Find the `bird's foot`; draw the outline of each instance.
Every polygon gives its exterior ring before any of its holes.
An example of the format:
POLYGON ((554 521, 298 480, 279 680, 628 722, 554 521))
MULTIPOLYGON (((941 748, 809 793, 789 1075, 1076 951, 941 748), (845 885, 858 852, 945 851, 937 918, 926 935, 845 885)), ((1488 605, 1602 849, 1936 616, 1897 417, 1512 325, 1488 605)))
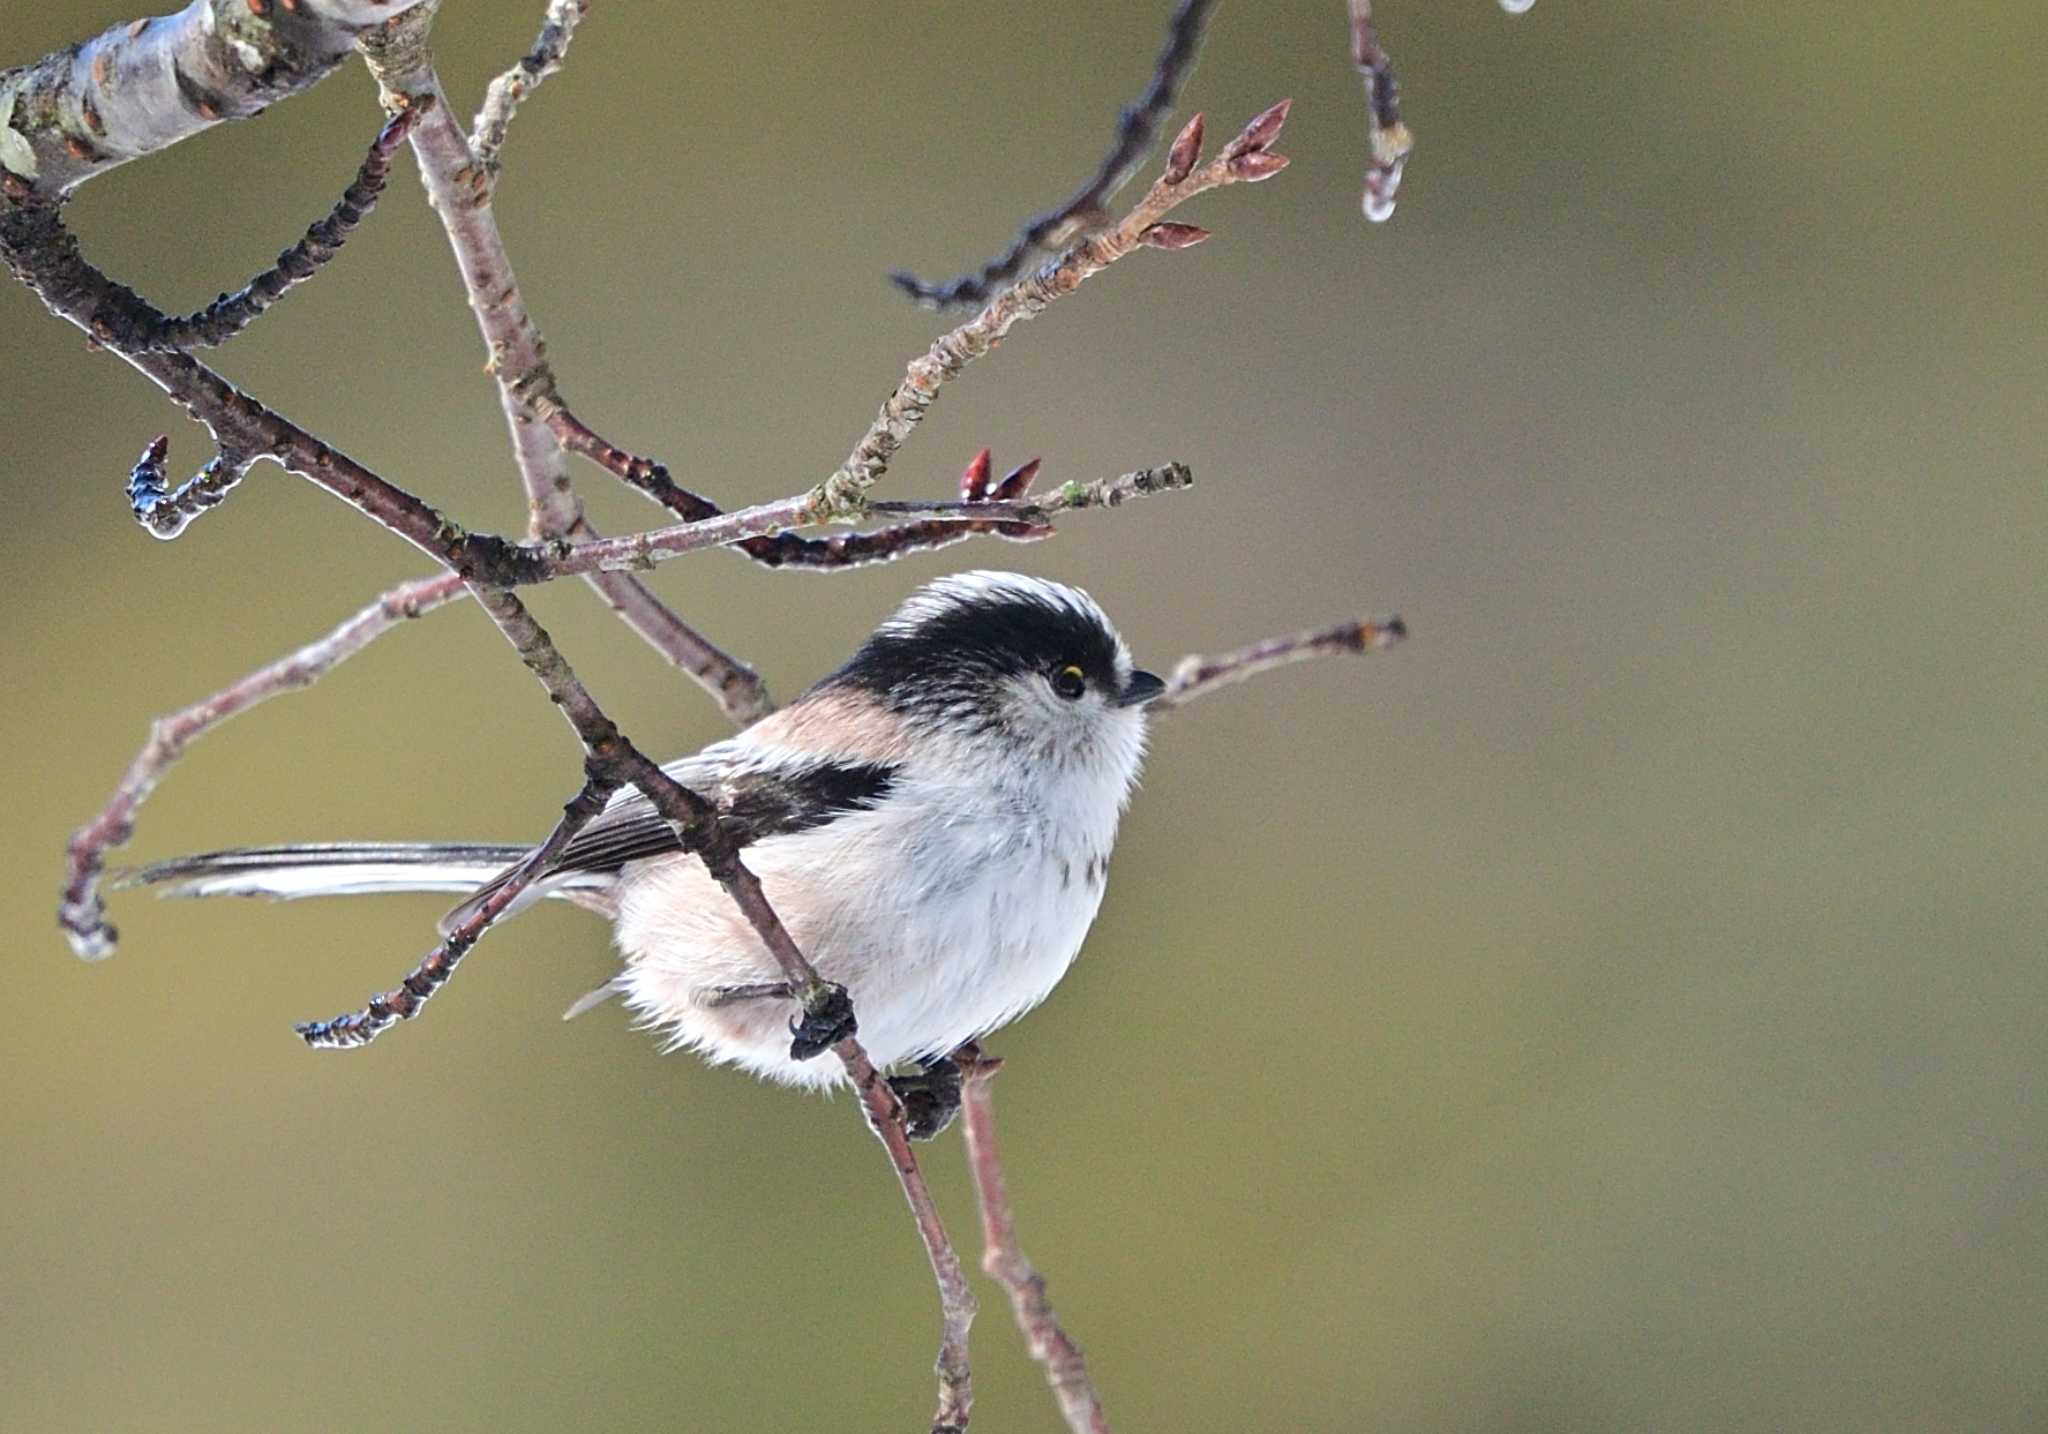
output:
POLYGON ((801 1061, 812 1059, 856 1034, 858 1028, 852 1003, 845 987, 834 982, 820 982, 816 988, 805 995, 801 1014, 791 1022, 790 1059, 801 1061))
POLYGON ((907 1136, 913 1141, 930 1141, 947 1129, 957 1116, 961 1103, 961 1069, 951 1058, 940 1057, 923 1062, 924 1068, 920 1073, 888 1077, 888 1084, 903 1106, 907 1136))

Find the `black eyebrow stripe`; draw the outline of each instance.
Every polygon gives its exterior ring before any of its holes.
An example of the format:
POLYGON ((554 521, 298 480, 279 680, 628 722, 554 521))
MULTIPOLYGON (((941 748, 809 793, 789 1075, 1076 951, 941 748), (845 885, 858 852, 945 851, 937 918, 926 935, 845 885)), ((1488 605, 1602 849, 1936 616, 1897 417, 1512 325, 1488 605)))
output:
MULTIPOLYGON (((709 791, 727 828, 742 849, 770 837, 816 829, 852 812, 871 809, 893 789, 898 768, 884 764, 826 762, 789 771, 740 770, 709 791)), ((551 872, 616 871, 628 862, 683 850, 676 834, 642 796, 607 811, 571 843, 551 872)))

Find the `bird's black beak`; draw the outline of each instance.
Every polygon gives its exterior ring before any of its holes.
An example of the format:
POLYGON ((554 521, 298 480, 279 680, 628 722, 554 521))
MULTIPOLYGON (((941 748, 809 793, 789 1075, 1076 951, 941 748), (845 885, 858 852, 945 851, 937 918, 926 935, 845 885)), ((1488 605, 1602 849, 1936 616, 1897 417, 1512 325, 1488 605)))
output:
POLYGON ((1165 691, 1166 683, 1154 674, 1141 670, 1134 670, 1123 690, 1115 699, 1116 705, 1124 707, 1142 706, 1157 698, 1165 691))

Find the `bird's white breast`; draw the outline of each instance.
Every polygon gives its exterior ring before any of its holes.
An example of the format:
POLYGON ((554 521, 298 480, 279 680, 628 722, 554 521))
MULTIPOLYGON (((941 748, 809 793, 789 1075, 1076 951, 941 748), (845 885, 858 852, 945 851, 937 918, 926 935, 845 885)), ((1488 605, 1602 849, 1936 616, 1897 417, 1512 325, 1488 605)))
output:
MULTIPOLYGON (((968 783, 907 773, 877 809, 845 815, 820 828, 765 840, 743 853, 792 935, 824 976, 849 987, 865 1048, 879 1066, 946 1052, 1011 1020, 1043 1001, 1071 965, 1100 907, 1118 816, 1137 764, 1136 735, 1130 759, 1067 769, 1053 782, 1030 782, 1027 771, 980 770, 968 783)), ((620 979, 627 1001, 647 1022, 672 1029, 675 1043, 793 1084, 828 1085, 844 1075, 830 1056, 799 1063, 788 1058, 790 1000, 716 1003, 716 989, 775 981, 779 975, 756 935, 694 857, 669 856, 629 867, 622 889, 616 937, 628 964, 620 979)))

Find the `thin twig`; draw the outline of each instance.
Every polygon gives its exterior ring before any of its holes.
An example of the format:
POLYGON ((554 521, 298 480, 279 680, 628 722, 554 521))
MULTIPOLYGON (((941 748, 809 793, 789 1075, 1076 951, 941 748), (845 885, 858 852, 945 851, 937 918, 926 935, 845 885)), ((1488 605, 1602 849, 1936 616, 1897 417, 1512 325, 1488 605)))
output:
POLYGON ((975 359, 987 353, 1018 323, 1037 314, 1122 257, 1150 243, 1146 234, 1177 206, 1214 187, 1269 178, 1287 165, 1287 159, 1270 151, 1290 104, 1285 100, 1256 116, 1230 144, 1205 166, 1191 167, 1201 132, 1201 115, 1192 119, 1171 147, 1167 170, 1119 223, 1102 233, 1080 241, 1039 272, 1008 287, 970 319, 942 336, 908 365, 906 374, 842 465, 815 492, 814 511, 830 516, 855 513, 915 425, 924 417, 942 387, 975 359))
POLYGON ((201 701, 155 720, 147 740, 100 811, 71 837, 66 853, 66 878, 59 909, 59 922, 77 955, 96 960, 114 953, 118 932, 106 921, 98 884, 107 852, 132 838, 136 812, 191 743, 225 721, 280 693, 308 687, 394 626, 436 608, 465 593, 459 576, 445 574, 397 586, 319 639, 256 671, 201 701))
MULTIPOLYGON (((559 403, 555 376, 545 357, 545 342, 524 301, 496 220, 487 168, 474 152, 446 102, 425 37, 435 7, 426 6, 363 39, 360 48, 389 100, 425 117, 411 139, 433 210, 442 221, 496 380, 530 514, 529 537, 584 542, 598 537, 573 492, 563 445, 541 416, 549 405, 559 403)), ((760 674, 698 632, 639 579, 623 573, 590 572, 585 580, 631 629, 707 691, 736 725, 744 726, 773 709, 760 674)), ((536 54, 552 45, 545 70, 557 65, 583 7, 574 0, 556 0, 536 54)))
POLYGON ((309 1047, 316 1049, 352 1049, 366 1046, 392 1024, 415 1017, 450 978, 464 956, 587 824, 599 814, 620 784, 616 776, 592 765, 581 790, 564 807, 564 813, 547 839, 524 858, 513 875, 490 892, 396 987, 372 997, 361 1010, 331 1019, 301 1023, 294 1028, 309 1047))
POLYGON ((371 145, 355 179, 327 216, 311 225, 298 243, 280 253, 273 267, 256 276, 236 294, 223 294, 202 311, 170 319, 148 343, 148 348, 177 349, 219 346, 244 330, 291 289, 309 279, 337 255, 354 230, 374 208, 387 182, 391 159, 421 113, 413 107, 392 115, 371 145))
MULTIPOLYGON (((787 532, 746 539, 730 545, 730 549, 766 567, 838 572, 952 545, 984 533, 1019 542, 1038 541, 1053 534, 1049 526, 991 520, 906 524, 865 533, 818 539, 787 532)), ((721 506, 675 482, 665 464, 628 452, 603 438, 558 401, 545 409, 545 420, 567 450, 587 459, 688 523, 721 515, 721 506)))
POLYGON ((1093 175, 1067 201, 1026 221, 1007 248, 976 271, 942 282, 925 281, 904 270, 891 271, 888 278, 922 307, 935 309, 985 303, 997 286, 1013 281, 1033 254, 1053 250, 1107 223, 1109 201, 1136 172, 1154 142, 1159 124, 1172 109, 1183 84, 1192 71, 1215 0, 1183 0, 1169 20, 1167 39, 1155 61, 1150 84, 1138 101, 1121 109, 1113 145, 1093 175))
POLYGON ((1362 207, 1367 219, 1382 223, 1392 216, 1405 161, 1413 145, 1413 136, 1401 119, 1398 84, 1388 57, 1379 44, 1373 20, 1371 0, 1349 0, 1353 60, 1364 81, 1369 123, 1369 157, 1364 179, 1362 207))
POLYGON ((1355 620, 1265 640, 1220 656, 1185 656, 1170 673, 1165 691, 1149 705, 1152 711, 1171 710, 1221 688, 1281 666, 1329 655, 1370 653, 1391 646, 1408 636, 1407 624, 1398 615, 1380 619, 1355 620))
MULTIPOLYGON (((818 504, 817 491, 729 512, 710 519, 590 542, 550 556, 522 548, 550 578, 596 570, 633 570, 702 549, 731 545, 743 539, 833 520, 818 504)), ((1192 477, 1185 464, 1169 463, 1107 479, 1069 483, 1043 497, 1014 502, 967 503, 939 501, 862 505, 854 511, 880 510, 897 517, 950 519, 959 522, 1000 521, 1040 524, 1069 509, 1118 505, 1133 497, 1190 487, 1192 477)))
POLYGON ((550 0, 544 23, 530 52, 492 82, 470 132, 469 142, 478 162, 494 177, 501 167, 500 157, 507 131, 521 103, 549 77, 559 70, 577 26, 588 12, 589 0, 550 0))
POLYGON ((1008 1292, 1016 1323, 1033 1358, 1043 1366, 1056 1401, 1073 1434, 1110 1434, 1107 1419, 1090 1377, 1082 1351, 1061 1326, 1047 1293, 1046 1284, 1018 1243, 994 1119, 992 1081, 1003 1062, 983 1056, 977 1047, 970 1046, 952 1057, 961 1068, 961 1123, 966 1154, 975 1186, 983 1233, 982 1268, 1008 1292))

